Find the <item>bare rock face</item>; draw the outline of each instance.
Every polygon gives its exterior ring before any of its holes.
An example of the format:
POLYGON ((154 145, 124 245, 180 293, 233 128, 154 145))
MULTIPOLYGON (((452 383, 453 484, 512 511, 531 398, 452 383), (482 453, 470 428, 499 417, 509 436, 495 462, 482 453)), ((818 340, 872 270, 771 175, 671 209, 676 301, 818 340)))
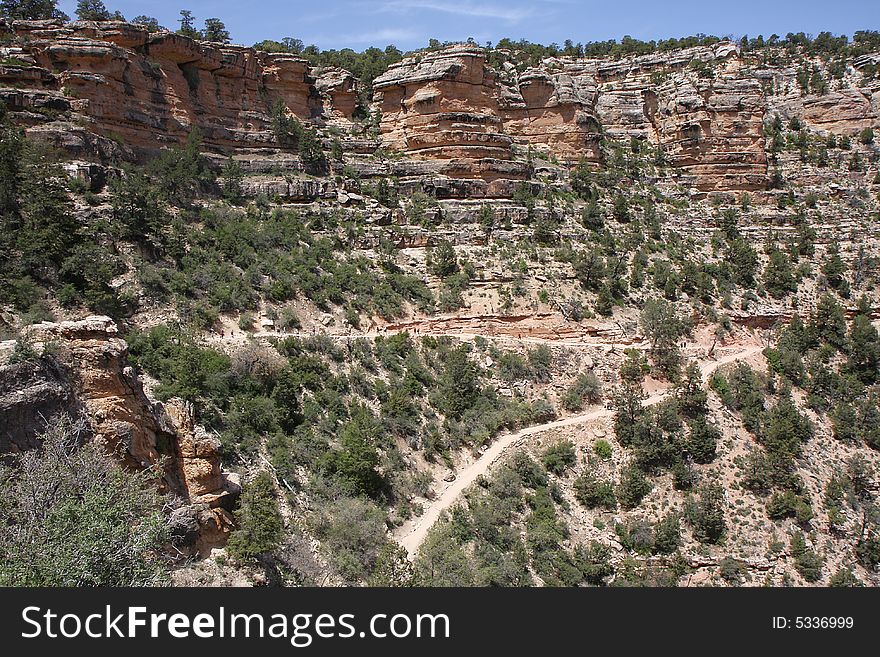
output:
MULTIPOLYGON (((374 81, 374 100, 382 116, 380 130, 384 147, 404 152, 412 158, 437 161, 436 174, 456 179, 472 179, 484 182, 470 186, 469 192, 472 197, 510 196, 514 181, 526 179, 530 169, 521 162, 513 162, 513 145, 535 146, 573 162, 583 158, 596 162, 599 158, 598 126, 593 109, 596 97, 595 77, 581 71, 552 73, 533 69, 516 78, 508 76, 503 80, 487 65, 485 50, 472 46, 454 46, 443 50, 405 59, 374 81)), ((448 197, 465 197, 464 189, 452 189, 448 197)))
POLYGON ((447 175, 498 180, 498 168, 485 163, 512 159, 512 145, 529 146, 567 162, 601 162, 600 131, 621 139, 637 138, 664 149, 673 168, 692 178, 700 190, 764 189, 767 170, 762 127, 766 108, 760 83, 744 73, 734 44, 694 48, 671 54, 635 57, 615 62, 566 58, 544 60, 540 66, 517 73, 515 68, 497 73, 487 65, 483 49, 458 45, 438 52, 407 58, 374 81, 375 99, 382 113, 382 140, 387 147, 400 150, 413 157, 441 160, 462 159, 470 170, 447 175), (703 77, 691 63, 696 60, 714 68, 711 77, 703 77))
POLYGON ((510 61, 494 68, 488 51, 468 43, 407 57, 374 80, 372 108, 360 107, 361 82, 339 67, 313 68, 305 59, 286 53, 267 53, 244 47, 200 42, 168 32, 151 33, 141 26, 120 22, 0 21, 0 32, 8 36, 0 51, 0 99, 29 132, 64 149, 80 160, 114 161, 182 142, 197 126, 208 151, 236 157, 248 173, 275 172, 273 179, 249 180, 247 194, 269 194, 298 203, 334 196, 331 187, 284 183, 277 169, 303 171, 298 158, 279 154, 270 115, 278 103, 300 119, 334 127, 346 154, 370 155, 380 146, 407 156, 388 165, 346 155, 346 163, 365 175, 399 175, 404 186, 417 179, 425 190, 442 198, 504 198, 535 172, 529 151, 568 166, 583 161, 601 167, 609 145, 637 140, 650 146, 668 166, 658 174, 708 193, 767 189, 768 181, 763 125, 769 116, 798 117, 811 129, 850 136, 879 123, 880 93, 875 86, 858 87, 855 71, 880 62, 880 54, 863 55, 853 60, 849 80, 822 95, 801 94, 796 66, 743 58, 736 44, 729 42, 617 59, 549 58, 525 70, 510 61), (380 112, 379 139, 344 137, 357 113, 369 109, 380 112))
POLYGON ((382 113, 381 131, 385 145, 418 157, 442 159, 456 158, 510 160, 513 143, 543 146, 561 157, 598 159, 598 127, 593 110, 596 99, 596 80, 589 67, 553 72, 533 68, 518 76, 506 72, 503 78, 487 65, 485 50, 470 46, 454 46, 437 52, 411 57, 392 67, 374 82, 375 99, 382 113))
POLYGON ((260 147, 274 142, 270 124, 270 106, 280 101, 288 111, 303 120, 327 114, 350 121, 355 105, 356 87, 351 76, 324 85, 326 93, 318 93, 306 60, 287 54, 269 54, 249 48, 204 43, 169 32, 151 33, 141 26, 120 22, 90 22, 16 21, 6 28, 28 39, 22 46, 5 55, 21 61, 22 65, 0 66, 0 84, 27 88, 28 97, 15 99, 22 108, 46 106, 55 111, 72 111, 86 122, 90 131, 137 149, 153 150, 165 144, 182 142, 193 128, 198 127, 207 146, 218 148, 260 147))
POLYGON ((772 104, 771 109, 786 121, 797 116, 809 129, 840 135, 855 135, 864 128, 876 126, 878 119, 878 108, 876 102, 872 102, 872 96, 857 89, 841 89, 821 95, 802 95, 788 94, 772 104))
POLYGON ((211 532, 231 525, 228 509, 240 490, 238 482, 221 470, 218 441, 194 422, 191 408, 179 399, 163 404, 149 399, 127 358, 127 345, 118 335, 117 327, 111 319, 103 316, 93 316, 81 321, 36 324, 26 328, 23 337, 37 350, 53 354, 37 361, 0 367, 0 454, 37 447, 37 437, 47 420, 60 413, 78 416, 81 412, 88 419, 93 440, 118 457, 129 467, 140 469, 159 465, 163 473, 162 490, 177 496, 184 504, 197 505, 211 532))
POLYGON ((630 58, 615 62, 601 62, 598 66, 599 83, 598 118, 603 127, 614 136, 642 139, 663 150, 669 164, 681 174, 692 177, 694 186, 703 191, 727 191, 764 189, 767 185, 767 166, 763 128, 766 106, 761 85, 744 67, 733 44, 721 43, 713 47, 702 46, 665 54, 655 54, 630 58))
POLYGON ((350 121, 357 110, 358 98, 360 83, 349 71, 335 67, 321 68, 314 71, 315 79, 315 88, 321 95, 330 109, 328 113, 331 118, 350 121))
POLYGON ((706 83, 678 84, 674 90, 658 96, 658 108, 656 116, 657 139, 666 152, 671 165, 694 177, 697 189, 712 191, 753 190, 767 188, 767 164, 763 133, 764 103, 760 86, 756 81, 729 76, 706 83))
POLYGON ((63 412, 78 413, 76 397, 64 370, 52 363, 42 361, 20 363, 0 368, 0 454, 9 454, 38 447, 37 435, 43 428, 45 420, 63 412))
POLYGON ((595 163, 601 161, 600 128, 596 112, 598 89, 595 65, 590 62, 564 62, 560 60, 548 60, 542 68, 528 70, 512 79, 505 91, 502 101, 505 128, 518 142, 536 146, 563 160, 574 162, 584 160, 595 163))
POLYGON ((382 114, 381 130, 383 145, 423 159, 487 159, 504 160, 511 159, 511 137, 504 133, 498 100, 499 89, 494 72, 486 66, 486 58, 482 49, 465 46, 457 46, 436 52, 408 58, 393 66, 374 81, 375 100, 382 114))

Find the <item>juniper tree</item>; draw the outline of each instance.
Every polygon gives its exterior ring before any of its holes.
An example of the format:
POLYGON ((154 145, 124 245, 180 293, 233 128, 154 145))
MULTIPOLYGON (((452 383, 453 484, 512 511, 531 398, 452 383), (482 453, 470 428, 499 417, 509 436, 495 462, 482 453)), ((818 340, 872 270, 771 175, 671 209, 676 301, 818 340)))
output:
POLYGON ((244 489, 239 508, 236 512, 237 529, 230 535, 227 547, 230 554, 239 559, 250 559, 267 555, 279 547, 283 531, 283 520, 278 507, 271 476, 265 472, 260 472, 244 489))

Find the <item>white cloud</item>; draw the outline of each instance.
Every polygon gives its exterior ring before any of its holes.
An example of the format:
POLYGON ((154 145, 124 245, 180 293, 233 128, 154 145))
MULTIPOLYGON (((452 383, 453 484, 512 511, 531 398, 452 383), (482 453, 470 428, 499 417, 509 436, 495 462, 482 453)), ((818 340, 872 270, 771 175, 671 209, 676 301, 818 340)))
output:
POLYGON ((346 44, 354 44, 377 43, 389 44, 397 42, 410 42, 425 38, 422 33, 413 29, 405 28, 387 28, 371 31, 348 34, 335 34, 331 37, 325 35, 313 37, 306 42, 311 43, 325 43, 332 42, 346 44))
POLYGON ((468 1, 454 2, 442 2, 435 0, 386 0, 380 4, 380 9, 384 11, 396 11, 423 10, 440 12, 470 17, 493 18, 505 21, 509 23, 517 23, 534 14, 531 8, 508 6, 502 5, 468 1))

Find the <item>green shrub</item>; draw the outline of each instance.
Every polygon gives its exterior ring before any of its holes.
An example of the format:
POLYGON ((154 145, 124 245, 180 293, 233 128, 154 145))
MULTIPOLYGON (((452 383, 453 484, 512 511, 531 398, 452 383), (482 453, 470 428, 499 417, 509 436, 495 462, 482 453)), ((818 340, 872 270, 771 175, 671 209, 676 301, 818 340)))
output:
POLYGON ((615 531, 619 539, 621 544, 626 550, 633 551, 643 554, 650 554, 654 549, 652 524, 645 519, 629 518, 624 525, 619 523, 615 525, 615 531))
POLYGON ((632 509, 638 506, 644 497, 652 490, 653 486, 647 479, 642 471, 634 465, 630 465, 624 471, 621 476, 620 482, 616 490, 616 496, 622 506, 626 509, 632 509))
POLYGON ((840 567, 831 578, 829 582, 829 587, 860 587, 864 585, 853 572, 850 568, 844 567, 840 567))
POLYGON ((719 484, 710 483, 702 486, 698 492, 698 498, 689 497, 686 506, 686 516, 694 531, 694 535, 700 542, 709 543, 718 543, 726 530, 724 494, 723 488, 719 484))
POLYGON ((133 473, 123 469, 91 442, 82 445, 87 429, 84 424, 62 417, 51 420, 42 436, 42 448, 13 456, 15 468, 0 466, 0 490, 4 503, 0 509, 0 585, 41 587, 56 586, 151 586, 161 584, 167 579, 165 547, 171 537, 167 519, 161 513, 161 501, 156 494, 152 471, 133 473))
POLYGON ((253 314, 249 313, 242 313, 239 318, 238 325, 241 330, 247 332, 253 331, 254 327, 254 323, 255 319, 253 314))
POLYGON ((680 519, 678 513, 669 513, 654 524, 653 531, 653 552, 659 554, 672 554, 681 546, 681 532, 680 519))
POLYGON ((812 519, 813 515, 812 507, 808 501, 793 491, 787 490, 780 492, 775 492, 767 504, 767 514, 772 519, 777 520, 790 517, 796 518, 800 524, 808 522, 812 519))
MULTIPOLYGON (((333 567, 346 583, 352 584, 361 582, 371 577, 375 570, 382 565, 381 558, 388 548, 389 542, 386 536, 385 513, 371 501, 361 498, 340 497, 329 502, 318 510, 314 523, 315 535, 320 539, 333 567)), ((422 547, 422 551, 429 550, 430 536, 422 547)))
POLYGON ((790 545, 791 553, 795 560, 795 567, 804 579, 810 582, 815 582, 819 580, 821 576, 823 564, 823 559, 814 550, 807 548, 803 534, 797 532, 792 535, 790 545))
POLYGON ((600 481, 592 473, 585 473, 576 479, 573 483, 575 495, 579 502, 589 509, 599 508, 603 508, 610 511, 616 509, 617 505, 617 501, 613 483, 609 481, 600 481))
POLYGON ((605 460, 610 459, 613 453, 612 445, 605 439, 598 439, 594 444, 593 448, 596 455, 605 460))
POLYGON ((688 452, 695 462, 704 464, 712 462, 716 455, 717 444, 721 437, 720 431, 714 426, 708 423, 704 417, 698 417, 690 421, 690 431, 686 442, 688 452))
POLYGON ((580 374, 577 378, 564 394, 562 400, 562 407, 571 412, 581 410, 586 403, 595 404, 602 400, 602 385, 597 376, 589 371, 580 374))
POLYGON ((720 562, 719 573, 724 580, 730 584, 735 585, 739 585, 743 576, 747 571, 745 564, 735 558, 727 556, 720 562))
POLYGON ((415 561, 416 580, 419 584, 427 586, 441 586, 456 587, 473 586, 475 582, 475 573, 467 555, 455 539, 450 524, 439 524, 431 530, 421 547, 415 561))
POLYGON ((375 498, 379 496, 385 484, 384 476, 378 471, 379 457, 377 446, 379 439, 379 426, 371 412, 362 407, 340 431, 340 447, 327 453, 323 459, 322 468, 327 474, 336 479, 347 493, 354 496, 362 495, 375 498))
POLYGON ((565 440, 552 445, 544 450, 542 457, 542 462, 547 470, 557 475, 562 475, 569 468, 576 464, 577 460, 574 445, 571 441, 565 440))
POLYGON ((552 352, 547 345, 542 344, 530 349, 527 353, 527 359, 529 368, 530 378, 537 382, 549 382, 551 379, 552 352))

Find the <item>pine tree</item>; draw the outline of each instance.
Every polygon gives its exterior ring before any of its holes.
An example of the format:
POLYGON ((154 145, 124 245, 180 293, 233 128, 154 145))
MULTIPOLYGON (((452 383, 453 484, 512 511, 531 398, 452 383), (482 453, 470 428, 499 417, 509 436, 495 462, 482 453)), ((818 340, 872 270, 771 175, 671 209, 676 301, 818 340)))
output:
POLYGON ((676 395, 680 412, 687 417, 694 418, 706 415, 708 395, 703 385, 702 375, 699 366, 694 362, 690 362, 685 371, 685 375, 677 388, 676 395))
POLYGON ((848 366, 864 385, 873 385, 880 377, 880 335, 868 315, 860 314, 853 319, 849 335, 848 366))
POLYGON ((41 278, 51 277, 53 273, 68 254, 77 234, 78 224, 69 196, 66 184, 67 177, 63 170, 55 163, 49 150, 38 144, 29 143, 25 149, 22 169, 21 190, 28 190, 20 197, 21 213, 21 228, 18 232, 17 247, 20 253, 23 268, 41 278))
POLYGON ((681 362, 681 354, 677 343, 688 330, 687 323, 677 316, 674 305, 664 300, 649 300, 645 304, 640 317, 640 324, 651 345, 651 354, 654 361, 665 375, 671 378, 677 375, 681 362))
POLYGON ((822 267, 822 272, 827 280, 829 285, 843 297, 848 299, 850 292, 850 287, 848 282, 844 276, 847 268, 840 255, 837 241, 830 243, 828 250, 828 256, 822 267))
MULTIPOLYGON (((16 215, 19 209, 19 197, 21 182, 21 162, 23 147, 23 135, 20 129, 7 123, 5 115, 5 108, 0 104, 0 216, 5 223, 5 215, 16 215)), ((4 237, 10 236, 11 231, 4 226, 4 237)))
POLYGON ((370 410, 362 407, 354 413, 352 418, 341 430, 339 440, 340 448, 329 452, 324 459, 326 471, 338 481, 347 493, 355 496, 364 495, 370 497, 378 497, 384 484, 384 480, 378 469, 380 457, 376 446, 380 428, 370 410))
POLYGON ((454 247, 448 240, 442 240, 435 246, 429 250, 427 266, 430 272, 439 278, 444 278, 456 272, 459 267, 454 247))
POLYGON ((632 509, 638 506, 642 499, 652 490, 653 486, 647 479, 642 471, 634 465, 630 465, 623 473, 615 495, 625 509, 632 509))
POLYGON ((880 398, 875 394, 871 394, 859 404, 858 421, 858 434, 865 442, 870 447, 876 450, 880 450, 880 398))
POLYGON ((700 416, 690 422, 690 431, 687 442, 687 451, 696 463, 708 463, 715 459, 718 441, 721 437, 720 431, 714 426, 709 424, 703 416, 700 416))
POLYGON ((190 10, 180 10, 180 20, 179 18, 180 27, 177 31, 177 33, 197 40, 201 36, 198 30, 195 29, 195 18, 190 10))
POLYGON ((846 345, 846 322, 843 308, 830 294, 826 293, 819 298, 814 316, 811 323, 811 330, 821 340, 842 351, 846 345))
POLYGON ((703 486, 700 490, 697 499, 689 498, 687 506, 687 517, 694 529, 694 535, 697 540, 706 543, 718 543, 726 529, 724 494, 724 490, 719 484, 711 483, 703 486))
POLYGON ((784 252, 775 247, 770 252, 769 259, 764 272, 764 283, 766 288, 774 298, 781 299, 791 292, 796 291, 797 285, 793 273, 790 259, 784 252))
POLYGON ((442 411, 452 417, 459 418, 475 404, 480 392, 477 368, 468 355, 465 345, 450 351, 446 357, 443 372, 439 378, 438 385, 437 402, 442 411))
POLYGON ((80 20, 97 21, 106 21, 110 20, 114 17, 107 8, 102 0, 79 0, 77 4, 76 15, 80 20))
POLYGON ((143 26, 152 32, 157 32, 163 29, 156 18, 144 15, 139 15, 132 19, 131 23, 143 26))
POLYGON ((201 34, 201 38, 206 41, 227 44, 231 41, 230 34, 225 25, 219 18, 209 18, 205 20, 205 27, 201 34))

